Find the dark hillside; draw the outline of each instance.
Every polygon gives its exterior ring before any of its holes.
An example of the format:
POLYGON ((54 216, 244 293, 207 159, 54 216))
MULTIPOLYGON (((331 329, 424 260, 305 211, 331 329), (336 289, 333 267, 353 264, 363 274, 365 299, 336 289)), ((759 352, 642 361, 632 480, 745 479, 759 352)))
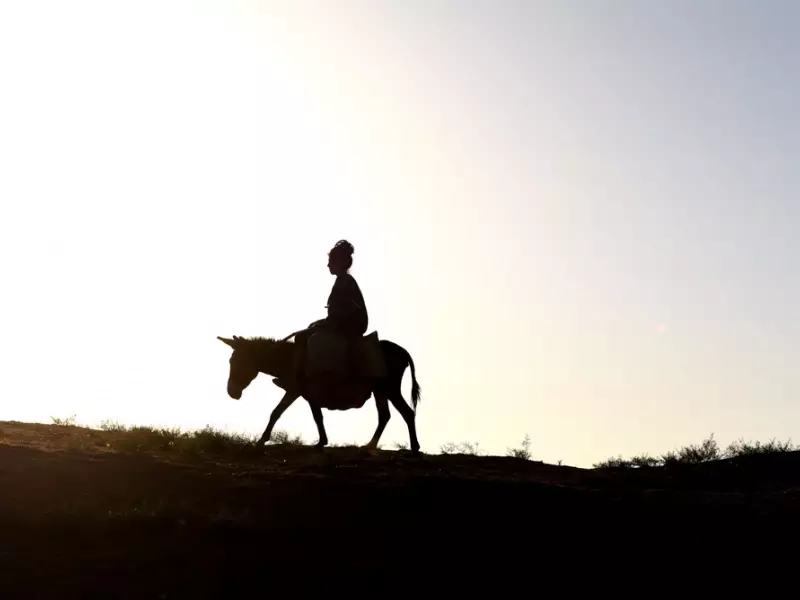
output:
POLYGON ((691 466, 625 470, 564 468, 515 458, 450 455, 412 455, 388 450, 369 454, 354 448, 329 448, 321 452, 297 444, 273 445, 256 454, 242 451, 245 446, 210 433, 187 442, 173 433, 147 431, 98 431, 81 428, 0 422, 0 569, 2 598, 177 598, 238 597, 255 586, 248 594, 263 598, 284 589, 302 597, 316 596, 318 590, 384 593, 407 588, 418 593, 432 586, 469 590, 481 585, 512 588, 530 578, 532 565, 576 568, 587 560, 596 565, 612 558, 625 562, 647 552, 670 552, 671 545, 724 548, 727 541, 784 539, 797 529, 800 501, 800 452, 756 456, 691 466))

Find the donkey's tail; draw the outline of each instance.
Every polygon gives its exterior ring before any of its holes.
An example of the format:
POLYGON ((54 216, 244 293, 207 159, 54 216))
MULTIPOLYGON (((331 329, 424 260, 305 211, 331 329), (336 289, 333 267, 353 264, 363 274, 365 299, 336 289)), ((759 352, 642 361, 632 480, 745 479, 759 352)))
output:
POLYGON ((416 413, 417 406, 421 399, 421 389, 416 378, 415 365, 410 353, 406 352, 407 354, 412 377, 412 391, 411 389, 412 407, 416 413))

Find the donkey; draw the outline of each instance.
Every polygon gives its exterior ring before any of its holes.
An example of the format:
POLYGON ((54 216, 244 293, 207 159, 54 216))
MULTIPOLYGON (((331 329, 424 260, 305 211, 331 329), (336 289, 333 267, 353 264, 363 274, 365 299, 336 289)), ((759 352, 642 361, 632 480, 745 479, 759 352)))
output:
MULTIPOLYGON (((273 410, 266 428, 256 445, 261 448, 270 438, 276 423, 285 410, 301 396, 308 402, 319 434, 317 449, 328 445, 320 404, 303 395, 303 390, 292 375, 296 346, 294 342, 263 337, 245 338, 235 336, 228 338, 217 336, 219 340, 233 348, 227 385, 227 390, 230 397, 239 401, 244 390, 260 372, 274 377, 273 383, 285 391, 283 398, 273 410)), ((420 387, 417 381, 413 359, 404 348, 388 340, 379 340, 387 368, 386 375, 372 382, 370 395, 374 395, 378 414, 378 425, 373 437, 364 448, 375 450, 390 418, 389 401, 396 408, 405 421, 409 431, 411 451, 416 454, 420 448, 416 433, 415 418, 417 405, 420 400, 420 387), (411 396, 413 409, 408 405, 401 392, 402 378, 406 367, 410 367, 412 378, 411 396)))

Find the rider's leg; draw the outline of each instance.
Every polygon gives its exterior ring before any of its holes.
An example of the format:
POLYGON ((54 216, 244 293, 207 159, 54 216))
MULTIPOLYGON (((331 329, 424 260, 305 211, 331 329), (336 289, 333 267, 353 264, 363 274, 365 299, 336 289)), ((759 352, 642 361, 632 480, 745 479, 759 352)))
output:
POLYGON ((296 385, 300 385, 305 364, 307 348, 307 343, 310 336, 310 332, 304 332, 295 336, 295 342, 296 346, 292 364, 291 381, 296 385))

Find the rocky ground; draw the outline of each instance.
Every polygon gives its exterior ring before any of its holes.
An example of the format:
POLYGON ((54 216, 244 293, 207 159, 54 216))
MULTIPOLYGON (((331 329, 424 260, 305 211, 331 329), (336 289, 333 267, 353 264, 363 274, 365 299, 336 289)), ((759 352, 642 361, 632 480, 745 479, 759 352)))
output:
POLYGON ((546 575, 562 592, 580 584, 580 577, 554 578, 554 572, 592 566, 607 574, 623 571, 646 559, 661 573, 665 567, 659 556, 681 561, 704 552, 739 554, 775 540, 795 539, 800 511, 800 454, 792 452, 668 468, 603 470, 555 466, 516 458, 455 455, 414 455, 393 451, 365 452, 355 448, 328 448, 321 452, 297 444, 273 445, 255 453, 221 443, 184 447, 160 436, 49 425, 0 422, 0 598, 225 598, 290 592, 303 598, 344 591, 353 594, 490 592, 502 598, 546 575))

